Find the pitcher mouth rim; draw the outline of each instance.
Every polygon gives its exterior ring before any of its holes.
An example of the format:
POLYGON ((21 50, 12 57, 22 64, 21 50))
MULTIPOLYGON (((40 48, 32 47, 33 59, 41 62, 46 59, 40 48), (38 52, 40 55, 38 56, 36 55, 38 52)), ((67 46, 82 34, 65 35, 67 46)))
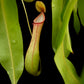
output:
POLYGON ((43 12, 42 12, 33 20, 33 24, 42 24, 45 20, 45 16, 43 12), (43 20, 41 22, 37 22, 35 21, 39 18, 37 17, 41 17, 39 16, 43 15, 43 20))

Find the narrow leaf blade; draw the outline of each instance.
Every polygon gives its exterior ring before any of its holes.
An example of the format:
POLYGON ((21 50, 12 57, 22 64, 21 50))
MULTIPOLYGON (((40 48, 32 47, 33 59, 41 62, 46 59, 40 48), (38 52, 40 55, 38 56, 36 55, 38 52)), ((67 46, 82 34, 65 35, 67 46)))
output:
POLYGON ((57 50, 55 54, 55 55, 54 59, 58 69, 64 80, 65 84, 80 84, 79 79, 79 78, 73 65, 70 61, 66 58, 64 50, 64 47, 63 42, 57 50))
POLYGON ((56 40, 54 40, 56 44, 55 44, 57 48, 59 47, 65 36, 66 31, 67 27, 67 26, 69 23, 70 17, 74 7, 77 2, 77 0, 70 0, 67 5, 66 9, 64 13, 64 17, 63 15, 64 19, 63 17, 62 27, 59 32, 57 36, 56 40))
POLYGON ((67 3, 66 9, 65 10, 63 14, 62 6, 63 2, 58 0, 52 0, 52 47, 54 51, 55 52, 58 47, 59 47, 65 36, 66 30, 67 30, 67 26, 69 23, 70 17, 74 7, 77 2, 77 0, 71 0, 68 2, 67 3), (61 21, 61 20, 61 15, 62 13, 63 21, 61 21), (61 4, 58 5, 57 1, 58 2, 61 4), (61 8, 59 8, 59 5, 60 5, 61 8))
POLYGON ((65 57, 68 57, 71 51, 72 54, 73 52, 71 44, 71 41, 69 31, 69 27, 67 25, 67 28, 63 42, 64 48, 65 57))
POLYGON ((60 31, 62 22, 61 21, 61 14, 62 10, 63 0, 52 0, 52 47, 55 53, 57 47, 55 39, 56 39, 59 32, 60 31))
POLYGON ((64 13, 66 9, 67 5, 69 1, 70 0, 63 0, 63 8, 61 16, 62 20, 63 20, 64 13))

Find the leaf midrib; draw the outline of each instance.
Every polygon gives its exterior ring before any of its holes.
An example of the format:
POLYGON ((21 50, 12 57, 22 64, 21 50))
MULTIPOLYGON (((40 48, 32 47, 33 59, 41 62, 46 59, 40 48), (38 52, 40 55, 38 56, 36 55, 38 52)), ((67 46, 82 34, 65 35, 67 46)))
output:
POLYGON ((1 0, 1 5, 3 18, 5 26, 6 33, 7 35, 8 43, 10 54, 12 66, 13 72, 13 76, 14 84, 15 84, 15 73, 14 68, 13 57, 11 48, 9 36, 7 28, 7 25, 5 17, 5 13, 3 4, 3 0, 1 0))

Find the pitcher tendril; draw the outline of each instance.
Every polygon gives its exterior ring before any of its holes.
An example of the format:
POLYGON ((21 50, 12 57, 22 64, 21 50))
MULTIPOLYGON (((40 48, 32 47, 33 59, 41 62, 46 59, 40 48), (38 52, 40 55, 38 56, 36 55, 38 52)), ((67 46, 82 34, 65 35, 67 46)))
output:
POLYGON ((31 28, 29 22, 28 16, 25 5, 23 0, 21 0, 25 13, 27 21, 27 23, 31 36, 32 36, 31 28))

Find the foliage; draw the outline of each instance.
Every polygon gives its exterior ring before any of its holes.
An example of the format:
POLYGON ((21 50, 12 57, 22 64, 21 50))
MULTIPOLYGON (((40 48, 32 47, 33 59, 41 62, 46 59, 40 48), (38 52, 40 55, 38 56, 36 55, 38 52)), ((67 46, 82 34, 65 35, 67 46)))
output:
MULTIPOLYGON (((83 69, 80 78, 76 72, 74 65, 68 59, 69 54, 72 53, 73 53, 69 31, 69 23, 72 12, 73 12, 74 22, 74 28, 77 34, 79 34, 80 30, 80 22, 81 20, 81 23, 84 27, 84 10, 83 12, 84 4, 84 0, 52 0, 52 7, 51 5, 52 11, 52 48, 55 53, 54 60, 57 67, 65 83, 66 84, 83 84, 84 82, 84 67, 83 69), (79 20, 80 17, 80 21, 79 20)), ((0 0, 0 63, 2 66, 7 72, 7 74, 8 74, 12 84, 17 84, 18 81, 23 71, 24 66, 23 49, 23 43, 22 36, 19 24, 17 7, 16 2, 16 0, 11 0, 11 2, 7 0, 0 0)), ((35 32, 33 33, 32 34, 31 30, 29 22, 28 17, 25 6, 24 1, 27 2, 32 2, 36 0, 21 0, 23 5, 23 6, 27 21, 29 30, 32 37, 31 42, 30 44, 33 46, 29 46, 26 56, 25 63, 25 67, 28 72, 33 75, 36 76, 38 71, 40 57, 39 59, 39 43, 41 30, 40 32, 38 36, 36 31, 37 31, 38 27, 42 29, 43 23, 45 21, 42 21, 43 19, 42 15, 40 16, 42 17, 34 20, 35 21, 39 24, 36 24, 35 22, 33 31, 35 32), (36 43, 36 46, 34 50, 34 47, 35 45, 32 43, 36 43), (36 37, 37 39, 39 41, 36 41, 36 37), (36 27, 36 30, 34 30, 35 29, 36 27), (32 40, 33 38, 33 42, 32 40), (36 54, 37 52, 37 56, 36 54)), ((46 8, 42 1, 36 1, 36 4, 35 4, 37 11, 41 12, 46 12, 47 9, 46 8)), ((42 14, 44 13, 40 13, 42 14)))
MULTIPOLYGON (((77 74, 75 69, 73 65, 68 59, 67 57, 69 56, 70 52, 73 53, 71 46, 71 43, 68 26, 69 24, 70 17, 72 13, 73 10, 74 12, 74 27, 77 33, 78 34, 80 30, 80 25, 79 20, 77 14, 77 5, 82 5, 82 6, 78 6, 79 11, 78 11, 83 25, 83 18, 84 16, 82 11, 80 10, 83 8, 82 2, 83 4, 83 0, 79 0, 77 4, 77 0, 52 0, 52 47, 55 53, 54 59, 57 67, 64 80, 65 84, 83 84, 83 80, 81 83, 80 79, 81 79, 77 74)), ((82 77, 83 79, 83 76, 82 77)))
POLYGON ((7 0, 0 0, 0 63, 7 72, 10 78, 12 84, 16 84, 20 77, 23 71, 24 66, 23 51, 23 44, 21 32, 18 19, 18 14, 16 2, 15 0, 11 0, 11 2, 7 0))

